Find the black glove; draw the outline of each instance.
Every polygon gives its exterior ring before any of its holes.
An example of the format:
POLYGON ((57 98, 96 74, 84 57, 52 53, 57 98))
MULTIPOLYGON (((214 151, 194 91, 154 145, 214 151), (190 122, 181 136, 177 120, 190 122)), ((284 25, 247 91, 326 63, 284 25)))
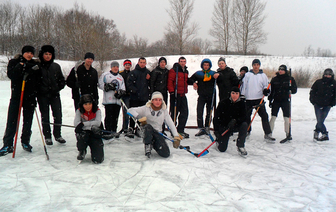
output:
POLYGON ((111 90, 110 85, 109 87, 109 83, 105 83, 104 86, 104 91, 107 92, 111 90))
POLYGON ((232 119, 228 124, 227 126, 228 128, 232 128, 236 123, 236 119, 232 119))
POLYGON ((96 126, 92 126, 91 129, 92 133, 96 135, 101 135, 102 133, 102 131, 100 127, 96 126))
POLYGON ((265 88, 263 91, 263 95, 266 96, 268 96, 269 92, 270 94, 270 89, 265 88))
POLYGON ((81 133, 83 131, 83 127, 84 125, 82 122, 76 126, 75 131, 77 133, 81 133))
POLYGON ((126 91, 122 90, 118 90, 115 94, 115 96, 118 100, 119 99, 125 95, 126 95, 126 91))
POLYGON ((39 66, 37 65, 30 64, 28 65, 24 64, 25 70, 26 73, 31 74, 35 72, 35 71, 39 69, 39 66))

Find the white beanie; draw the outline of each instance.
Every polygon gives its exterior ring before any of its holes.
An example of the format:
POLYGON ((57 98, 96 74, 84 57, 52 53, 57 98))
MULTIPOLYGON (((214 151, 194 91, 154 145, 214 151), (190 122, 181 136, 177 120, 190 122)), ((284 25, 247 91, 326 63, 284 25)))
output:
POLYGON ((152 93, 151 100, 146 103, 147 108, 148 107, 151 105, 151 101, 156 98, 158 98, 162 99, 162 109, 166 109, 166 105, 164 101, 163 96, 161 93, 162 92, 156 91, 152 93))

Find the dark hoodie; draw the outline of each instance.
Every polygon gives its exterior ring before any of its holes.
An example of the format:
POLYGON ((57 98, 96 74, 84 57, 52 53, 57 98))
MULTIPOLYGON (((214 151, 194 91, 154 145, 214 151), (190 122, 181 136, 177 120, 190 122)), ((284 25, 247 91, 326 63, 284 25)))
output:
POLYGON ((127 82, 127 86, 129 90, 130 94, 130 99, 132 100, 145 101, 149 100, 149 80, 146 79, 147 74, 150 74, 150 72, 146 67, 142 68, 137 64, 134 70, 130 72, 127 82))
POLYGON ((229 98, 231 89, 234 86, 238 86, 239 81, 237 76, 233 69, 227 66, 223 70, 219 68, 218 67, 217 71, 219 74, 218 78, 217 79, 217 83, 219 91, 219 96, 221 101, 222 100, 228 98, 229 98))
POLYGON ((161 69, 160 66, 158 66, 151 72, 150 83, 150 91, 151 95, 154 91, 158 91, 160 92, 164 95, 165 94, 167 94, 167 88, 168 74, 169 70, 167 68, 161 69))
POLYGON ((268 98, 271 102, 273 100, 279 102, 287 102, 289 98, 289 89, 290 91, 289 84, 291 79, 291 93, 294 94, 297 92, 297 86, 295 81, 293 77, 290 77, 287 72, 281 76, 278 72, 276 75, 271 81, 271 92, 268 98))
POLYGON ((335 82, 333 75, 330 79, 324 76, 322 77, 324 78, 316 80, 312 86, 310 92, 310 101, 313 105, 317 105, 322 107, 329 106, 335 106, 336 102, 336 80, 335 82))

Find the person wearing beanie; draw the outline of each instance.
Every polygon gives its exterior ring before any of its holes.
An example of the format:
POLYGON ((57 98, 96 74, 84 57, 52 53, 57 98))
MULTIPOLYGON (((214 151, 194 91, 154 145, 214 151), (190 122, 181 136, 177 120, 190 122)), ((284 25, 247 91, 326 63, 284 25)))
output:
POLYGON ((274 128, 274 124, 278 114, 280 107, 283 113, 286 137, 281 143, 288 141, 293 139, 290 133, 290 125, 289 121, 290 113, 290 104, 289 100, 290 96, 290 90, 293 95, 297 92, 297 86, 294 78, 289 75, 286 65, 280 65, 275 77, 271 81, 271 92, 268 98, 272 116, 271 115, 270 126, 273 133, 274 128))
MULTIPOLYGON (((156 91, 158 91, 163 95, 163 99, 166 104, 167 104, 168 96, 168 91, 167 87, 168 75, 169 71, 166 67, 167 63, 167 61, 165 57, 160 57, 162 58, 159 58, 158 66, 154 69, 152 70, 150 80, 150 94, 151 94, 156 91)), ((162 128, 162 133, 164 133, 165 125, 163 125, 162 128)))
POLYGON ((21 93, 23 85, 24 85, 22 106, 23 110, 23 123, 21 139, 22 146, 25 151, 32 152, 32 146, 30 145, 31 129, 34 112, 36 105, 36 97, 41 75, 40 69, 37 60, 33 59, 34 54, 35 50, 33 46, 24 46, 22 49, 22 55, 20 54, 15 55, 13 59, 8 62, 7 71, 7 75, 11 82, 11 98, 9 104, 7 118, 7 122, 3 139, 3 146, 0 150, 0 156, 3 156, 9 153, 13 153, 13 145, 18 123, 17 123, 20 106, 21 93), (24 80, 25 84, 22 84, 24 80))
POLYGON ((165 103, 163 100, 163 96, 160 92, 156 91, 152 93, 151 99, 144 106, 138 107, 133 107, 128 109, 128 113, 132 114, 143 126, 144 134, 143 140, 145 151, 145 155, 150 158, 152 148, 162 157, 166 158, 170 156, 170 151, 168 146, 164 138, 160 133, 162 125, 166 123, 171 131, 174 138, 173 147, 177 149, 180 145, 181 136, 179 135, 175 126, 170 116, 165 103))
POLYGON ((65 79, 62 72, 60 65, 54 62, 55 56, 55 51, 53 46, 49 45, 44 45, 39 52, 40 65, 41 69, 41 78, 37 98, 41 114, 41 118, 43 133, 47 145, 52 145, 53 143, 51 136, 51 129, 49 124, 50 120, 50 107, 53 114, 55 126, 54 124, 53 128, 53 133, 55 140, 61 143, 66 143, 65 139, 62 138, 61 134, 62 114, 62 107, 60 95, 60 91, 65 87, 65 79))
POLYGON ((110 138, 114 136, 118 137, 119 134, 116 134, 119 115, 121 104, 120 98, 126 93, 125 83, 123 77, 119 73, 119 64, 116 60, 111 63, 111 70, 103 73, 99 79, 99 89, 103 90, 103 104, 105 108, 105 117, 104 122, 105 130, 114 132, 110 134, 103 137, 104 138, 110 138))
POLYGON ((81 95, 88 94, 92 95, 92 96, 94 100, 97 104, 99 103, 98 88, 97 89, 98 83, 98 73, 96 69, 92 67, 92 64, 94 60, 94 56, 93 53, 87 52, 84 57, 85 59, 83 63, 79 64, 72 68, 69 75, 66 80, 66 85, 72 89, 72 97, 74 101, 74 105, 75 109, 75 111, 78 107, 79 100, 81 95))
POLYGON ((240 88, 242 86, 242 82, 245 75, 248 71, 248 67, 247 66, 243 66, 242 68, 241 66, 240 72, 238 76, 238 82, 239 80, 238 84, 238 88, 240 88))
MULTIPOLYGON (((249 126, 251 122, 252 109, 256 109, 257 110, 256 106, 259 106, 258 113, 261 118, 263 130, 265 134, 264 137, 267 142, 274 143, 276 139, 272 137, 272 131, 270 126, 267 112, 264 104, 260 104, 261 100, 270 93, 270 89, 267 89, 269 83, 268 78, 264 72, 260 68, 260 64, 261 64, 259 59, 254 59, 252 63, 253 69, 246 73, 241 87, 240 86, 241 95, 244 95, 246 99, 247 115, 247 122, 249 126)), ((250 134, 252 127, 251 125, 248 130, 248 135, 250 134)))
POLYGON ((248 126, 246 120, 246 109, 245 102, 240 97, 240 91, 238 87, 235 86, 231 88, 230 97, 219 102, 219 103, 215 111, 214 120, 213 120, 215 136, 216 136, 217 146, 220 152, 225 152, 227 149, 230 137, 233 133, 238 131, 238 138, 236 144, 238 153, 243 156, 247 156, 247 152, 245 149, 245 142, 247 131, 248 126), (222 135, 226 130, 230 130, 223 135, 222 135))
POLYGON ((324 122, 327 117, 331 107, 335 106, 336 102, 336 82, 334 78, 334 73, 332 69, 329 68, 324 71, 322 78, 315 81, 312 86, 310 92, 310 101, 314 106, 317 123, 315 127, 314 134, 314 141, 324 141, 329 140, 328 132, 324 122), (319 133, 322 133, 321 137, 319 137, 319 133))
MULTIPOLYGON (((119 71, 119 73, 123 78, 125 83, 126 91, 125 96, 124 94, 121 98, 125 104, 128 109, 130 106, 130 96, 129 89, 126 82, 129 76, 131 70, 132 64, 131 60, 127 59, 123 62, 124 69, 119 71)), ((126 137, 134 138, 134 135, 132 131, 129 127, 129 115, 127 115, 127 109, 124 108, 126 107, 122 107, 123 115, 123 122, 122 129, 118 132, 119 134, 124 133, 126 137)))
MULTIPOLYGON (((199 132, 195 134, 195 136, 208 135, 209 131, 210 123, 210 118, 211 104, 215 105, 216 100, 212 98, 214 90, 215 82, 219 74, 211 70, 212 64, 211 60, 207 58, 202 60, 201 65, 202 70, 196 71, 190 78, 193 82, 194 89, 197 90, 198 95, 197 106, 197 123, 199 130, 199 132), (204 123, 203 119, 203 115, 205 104, 206 106, 206 118, 204 123)), ((213 95, 216 96, 216 94, 213 95)))
POLYGON ((220 101, 230 97, 231 88, 234 86, 238 86, 238 79, 236 74, 232 68, 228 67, 226 63, 225 58, 221 57, 220 57, 218 61, 218 67, 217 72, 219 75, 217 80, 217 84, 219 91, 219 95, 220 101))
MULTIPOLYGON (((148 100, 150 95, 149 91, 149 87, 150 71, 146 68, 146 64, 147 64, 146 60, 143 56, 138 59, 138 63, 133 71, 131 71, 127 81, 127 85, 130 93, 130 107, 137 107, 145 105, 148 100)), ((130 132, 131 132, 139 137, 140 137, 139 130, 140 129, 135 129, 135 123, 132 118, 130 121, 130 132)))
POLYGON ((90 94, 83 94, 80 99, 78 108, 76 111, 74 122, 77 144, 78 153, 77 160, 83 161, 85 157, 87 152, 87 147, 89 146, 91 150, 91 159, 93 163, 98 164, 103 162, 104 158, 104 149, 103 151, 104 143, 102 142, 101 135, 102 128, 101 119, 101 111, 97 105, 93 98, 90 94))

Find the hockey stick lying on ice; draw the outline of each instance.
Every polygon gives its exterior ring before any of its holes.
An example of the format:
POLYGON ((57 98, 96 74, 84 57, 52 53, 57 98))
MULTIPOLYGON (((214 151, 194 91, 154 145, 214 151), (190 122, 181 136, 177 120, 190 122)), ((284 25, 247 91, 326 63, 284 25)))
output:
MULTIPOLYGON (((44 122, 41 124, 46 124, 58 126, 68 127, 73 128, 77 128, 75 126, 62 124, 52 123, 48 123, 44 122)), ((116 132, 114 132, 105 130, 101 130, 101 132, 106 133, 112 134, 116 132)))
MULTIPOLYGON (((143 137, 144 132, 143 131, 143 130, 138 123, 134 116, 128 112, 127 112, 127 116, 128 115, 132 118, 135 123, 136 127, 140 130, 140 137, 143 137)), ((122 99, 120 99, 121 102, 123 107, 127 110, 126 111, 128 110, 128 108, 122 99)))
MULTIPOLYGON (((195 154, 196 157, 200 157, 205 155, 209 153, 208 149, 213 145, 216 141, 209 132, 209 136, 212 142, 210 145, 201 152, 199 154, 195 154)), ((222 136, 223 136, 228 132, 230 128, 228 129, 223 133, 222 132, 222 136)))

